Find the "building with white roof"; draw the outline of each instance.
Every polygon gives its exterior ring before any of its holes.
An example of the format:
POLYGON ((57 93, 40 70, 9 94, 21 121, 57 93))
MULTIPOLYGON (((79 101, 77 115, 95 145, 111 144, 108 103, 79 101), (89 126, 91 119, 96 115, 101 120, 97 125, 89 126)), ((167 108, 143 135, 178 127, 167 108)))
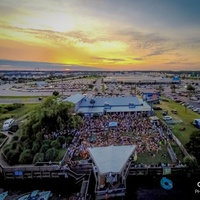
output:
POLYGON ((121 197, 125 196, 126 188, 126 179, 131 163, 132 159, 133 159, 136 147, 135 145, 128 145, 124 146, 112 146, 100 147, 88 148, 89 153, 91 158, 93 162, 93 168, 94 174, 96 181, 96 186, 95 190, 96 198, 97 200, 115 197, 117 196, 121 196, 121 197))

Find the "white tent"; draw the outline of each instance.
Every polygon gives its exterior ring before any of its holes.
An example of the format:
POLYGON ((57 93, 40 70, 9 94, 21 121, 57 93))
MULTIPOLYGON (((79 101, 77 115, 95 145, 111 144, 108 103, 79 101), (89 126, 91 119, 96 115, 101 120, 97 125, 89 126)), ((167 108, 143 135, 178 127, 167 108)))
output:
POLYGON ((127 162, 130 157, 131 156, 132 156, 135 150, 136 146, 134 145, 128 145, 126 146, 114 146, 100 147, 88 148, 89 153, 98 169, 100 175, 101 174, 107 174, 110 172, 117 174, 120 174, 127 162))

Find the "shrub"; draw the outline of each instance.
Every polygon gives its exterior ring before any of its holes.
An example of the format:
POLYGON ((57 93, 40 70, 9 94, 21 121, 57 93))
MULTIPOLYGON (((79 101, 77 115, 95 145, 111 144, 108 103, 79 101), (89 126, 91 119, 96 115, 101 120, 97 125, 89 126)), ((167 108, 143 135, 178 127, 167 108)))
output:
POLYGON ((48 144, 44 144, 44 146, 43 144, 40 150, 41 153, 46 153, 46 152, 49 148, 50 146, 48 144))
POLYGON ((18 143, 19 142, 15 141, 11 143, 11 149, 14 150, 15 150, 18 144, 18 143))
POLYGON ((48 149, 45 154, 45 161, 48 161, 53 160, 57 157, 58 153, 58 151, 54 148, 50 148, 52 149, 48 149))
POLYGON ((18 141, 19 137, 18 135, 14 135, 12 139, 14 141, 18 141))
POLYGON ((64 136, 60 136, 56 139, 61 145, 65 143, 65 137, 64 136))
POLYGON ((12 111, 16 109, 15 106, 11 105, 7 105, 3 108, 8 111, 12 111))
POLYGON ((71 142, 72 138, 73 137, 69 136, 65 138, 66 143, 69 144, 71 142))
POLYGON ((193 156, 185 156, 183 160, 184 163, 190 168, 194 169, 194 168, 198 167, 198 164, 196 158, 193 156))
POLYGON ((24 104, 20 103, 13 103, 13 107, 16 109, 20 108, 24 106, 24 104))
POLYGON ((8 153, 11 149, 11 145, 9 144, 8 143, 5 147, 4 145, 3 152, 5 155, 6 157, 8 153))
POLYGON ((7 154, 7 160, 10 165, 12 165, 17 164, 19 160, 20 152, 16 150, 10 150, 7 154))
POLYGON ((59 94, 59 92, 57 91, 53 91, 53 93, 52 93, 54 96, 58 96, 59 94))
POLYGON ((32 149, 32 151, 35 155, 35 153, 39 152, 39 151, 41 147, 39 142, 37 141, 36 140, 33 144, 32 149))
POLYGON ((33 163, 35 164, 37 162, 44 162, 44 153, 39 153, 35 154, 35 155, 33 159, 33 163))
POLYGON ((19 160, 19 162, 22 164, 31 164, 33 159, 33 155, 31 154, 31 150, 29 149, 24 150, 20 155, 19 160))
POLYGON ((57 140, 55 140, 51 142, 51 146, 55 148, 55 149, 59 149, 61 146, 60 142, 57 140))
POLYGON ((51 140, 44 140, 43 142, 43 146, 45 144, 49 146, 50 146, 51 142, 51 140))
POLYGON ((20 137, 20 141, 23 142, 24 142, 29 138, 27 136, 23 135, 20 137))

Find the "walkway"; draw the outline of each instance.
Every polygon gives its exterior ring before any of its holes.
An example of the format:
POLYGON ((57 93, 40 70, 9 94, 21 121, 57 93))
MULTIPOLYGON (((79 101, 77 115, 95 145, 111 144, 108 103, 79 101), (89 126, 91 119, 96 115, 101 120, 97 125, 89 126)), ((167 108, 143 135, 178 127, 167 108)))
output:
POLYGON ((13 135, 7 133, 9 132, 0 132, 3 134, 7 137, 9 138, 7 140, 1 148, 0 151, 0 165, 2 165, 4 167, 8 167, 9 166, 7 162, 5 160, 2 153, 3 151, 3 146, 4 146, 10 142, 12 140, 13 136, 13 135))

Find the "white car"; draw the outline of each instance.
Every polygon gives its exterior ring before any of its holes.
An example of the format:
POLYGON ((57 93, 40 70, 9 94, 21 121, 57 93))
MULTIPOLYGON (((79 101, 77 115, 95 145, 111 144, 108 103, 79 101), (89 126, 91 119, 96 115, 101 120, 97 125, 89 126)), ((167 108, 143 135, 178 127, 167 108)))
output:
POLYGON ((167 121, 172 120, 172 117, 167 115, 168 116, 165 116, 164 115, 163 120, 167 121))
POLYGON ((3 125, 2 131, 8 131, 11 126, 15 121, 12 117, 11 119, 6 120, 3 125))
POLYGON ((194 108, 193 111, 196 112, 200 111, 200 108, 194 108))

